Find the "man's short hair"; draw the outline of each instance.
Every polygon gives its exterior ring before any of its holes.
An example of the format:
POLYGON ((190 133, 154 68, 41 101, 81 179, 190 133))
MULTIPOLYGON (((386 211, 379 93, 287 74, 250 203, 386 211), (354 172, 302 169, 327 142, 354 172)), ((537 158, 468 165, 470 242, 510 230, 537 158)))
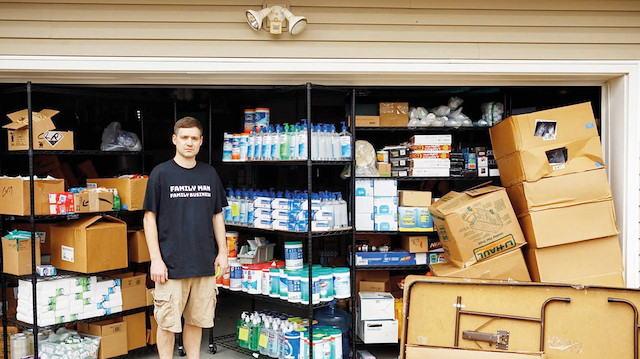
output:
POLYGON ((203 133, 203 128, 200 122, 195 118, 188 116, 182 118, 175 123, 174 128, 174 134, 178 135, 177 134, 179 129, 182 128, 189 128, 196 127, 200 130, 201 136, 203 133))

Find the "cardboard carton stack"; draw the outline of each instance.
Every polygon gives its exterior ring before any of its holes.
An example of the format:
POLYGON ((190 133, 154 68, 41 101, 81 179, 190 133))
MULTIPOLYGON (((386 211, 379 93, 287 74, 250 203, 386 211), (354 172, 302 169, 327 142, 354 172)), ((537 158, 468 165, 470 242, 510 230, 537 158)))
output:
POLYGON ((393 179, 373 179, 374 231, 398 231, 398 197, 397 180, 393 179))
POLYGON ((451 165, 450 158, 452 139, 452 134, 444 135, 415 135, 411 138, 410 171, 409 175, 413 177, 448 177, 450 174, 450 169, 451 165))
POLYGON ((533 279, 537 281, 616 286, 624 286, 622 274, 623 268, 617 234, 613 201, 604 166, 602 150, 590 102, 527 114, 512 116, 490 129, 494 153, 499 167, 501 180, 515 209, 528 244, 527 260, 533 279))
POLYGON ((397 146, 387 146, 383 148, 383 151, 387 151, 389 153, 390 175, 393 177, 408 177, 410 168, 409 166, 410 162, 409 157, 410 152, 406 145, 399 145, 397 146))
POLYGON ((434 223, 444 249, 447 263, 430 264, 431 272, 437 276, 447 276, 495 279, 510 279, 522 281, 531 281, 520 247, 525 244, 525 239, 504 188, 493 186, 485 186, 460 193, 451 191, 429 207, 434 223))
POLYGON ((433 231, 433 223, 428 207, 431 203, 431 192, 425 191, 416 191, 400 190, 399 195, 398 220, 399 231, 403 232, 429 232, 433 231))
MULTIPOLYGON (((92 277, 67 277, 37 282, 36 288, 37 294, 38 325, 45 326, 106 315, 122 311, 122 302, 121 285, 119 280, 92 277)), ((32 281, 19 280, 18 285, 18 294, 17 319, 27 323, 33 323, 32 290, 32 281)))
POLYGON ((391 293, 385 292, 358 292, 359 302, 357 333, 358 337, 366 344, 394 343, 398 343, 398 321, 395 317, 395 298, 391 293))
MULTIPOLYGON (((32 111, 33 135, 33 150, 74 150, 73 131, 58 131, 55 126, 51 118, 60 112, 48 109, 44 109, 39 112, 32 111)), ((29 146, 29 136, 28 109, 24 109, 7 115, 12 122, 2 127, 8 129, 8 151, 28 150, 29 146)))

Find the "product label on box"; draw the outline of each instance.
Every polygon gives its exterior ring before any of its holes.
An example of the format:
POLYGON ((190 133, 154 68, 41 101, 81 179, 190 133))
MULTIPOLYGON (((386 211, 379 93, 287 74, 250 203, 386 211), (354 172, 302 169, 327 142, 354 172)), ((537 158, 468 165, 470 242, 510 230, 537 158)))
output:
POLYGON ((57 131, 47 131, 43 134, 43 138, 48 142, 51 147, 55 147, 57 143, 59 143, 64 137, 61 132, 57 131))
POLYGON ((475 258, 479 261, 481 260, 509 250, 518 247, 513 235, 510 234, 497 240, 486 244, 483 246, 474 249, 475 258))
POLYGON ((74 263, 74 248, 62 245, 61 247, 61 251, 62 255, 61 256, 62 260, 74 263))

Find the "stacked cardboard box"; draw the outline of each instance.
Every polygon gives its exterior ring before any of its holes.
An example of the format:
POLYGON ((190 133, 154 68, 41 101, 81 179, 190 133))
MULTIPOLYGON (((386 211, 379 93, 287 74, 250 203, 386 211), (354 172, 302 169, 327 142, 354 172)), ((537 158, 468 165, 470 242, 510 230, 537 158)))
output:
POLYGON ((623 269, 617 235, 613 202, 604 167, 602 150, 590 102, 527 114, 512 116, 490 129, 494 151, 500 172, 501 180, 515 209, 529 246, 527 253, 527 260, 533 279, 537 281, 624 286, 622 274, 623 269))
POLYGON ((409 175, 413 177, 448 177, 450 174, 450 169, 451 165, 450 158, 452 139, 452 134, 444 135, 415 135, 411 138, 410 169, 409 175))
MULTIPOLYGON (((37 282, 36 286, 37 298, 37 317, 39 326, 45 326, 101 316, 122 311, 122 297, 120 280, 92 277, 67 277, 37 282)), ((32 290, 32 281, 19 280, 18 285, 18 296, 17 319, 27 323, 33 323, 32 290)))
POLYGON ((393 179, 373 179, 373 199, 374 227, 374 231, 398 231, 398 197, 397 180, 393 179))
POLYGON ((358 292, 359 302, 359 309, 357 312, 357 336, 366 344, 393 343, 398 343, 398 321, 395 317, 395 298, 391 293, 385 292, 363 292, 358 292))
POLYGON ((431 192, 425 191, 415 191, 401 190, 399 194, 398 221, 399 231, 412 232, 429 232, 433 231, 433 223, 428 207, 431 203, 431 192))
POLYGON ((373 231, 374 227, 373 208, 373 191, 374 187, 372 179, 356 179, 355 200, 355 208, 356 214, 355 227, 357 231, 373 231))
POLYGON ((500 279, 512 279, 522 281, 531 281, 520 247, 526 242, 523 234, 504 188, 492 186, 485 186, 460 193, 452 191, 430 206, 430 211, 447 259, 447 263, 432 264, 430 267, 433 274, 441 276, 500 279))
POLYGON ((390 173, 392 177, 407 177, 409 174, 409 162, 410 164, 409 156, 410 150, 404 145, 400 145, 398 146, 388 146, 383 149, 383 151, 387 151, 389 155, 390 173))

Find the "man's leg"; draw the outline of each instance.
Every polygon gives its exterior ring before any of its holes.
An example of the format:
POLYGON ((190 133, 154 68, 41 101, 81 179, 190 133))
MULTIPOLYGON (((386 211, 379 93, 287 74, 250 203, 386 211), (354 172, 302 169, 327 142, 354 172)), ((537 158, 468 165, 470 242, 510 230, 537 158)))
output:
POLYGON ((158 354, 160 359, 171 359, 173 356, 174 347, 175 343, 175 334, 172 332, 158 328, 156 337, 158 354))
POLYGON ((202 335, 202 328, 192 325, 185 323, 183 330, 183 343, 188 359, 199 359, 200 355, 200 350, 202 335))

